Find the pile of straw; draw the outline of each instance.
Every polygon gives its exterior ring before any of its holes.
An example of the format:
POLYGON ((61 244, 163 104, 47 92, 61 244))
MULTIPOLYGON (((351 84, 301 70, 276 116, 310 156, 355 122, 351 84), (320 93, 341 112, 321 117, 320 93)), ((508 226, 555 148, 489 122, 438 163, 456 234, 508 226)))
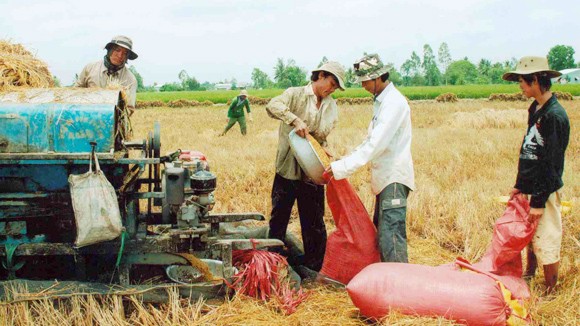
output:
POLYGON ((362 97, 360 98, 339 98, 336 100, 338 105, 342 105, 346 104, 348 105, 367 104, 372 104, 373 100, 372 97, 362 97))
POLYGON ((439 102, 449 102, 453 103, 458 101, 458 98, 455 94, 451 93, 443 93, 436 97, 436 101, 439 102))
POLYGON ((572 94, 568 92, 554 91, 554 95, 559 99, 557 100, 573 100, 573 98, 572 94))
POLYGON ((520 93, 509 94, 503 93, 495 93, 490 95, 488 99, 491 101, 527 101, 528 99, 524 94, 520 92, 520 93))
POLYGON ((208 100, 201 102, 196 100, 192 100, 180 99, 179 100, 175 100, 168 102, 166 106, 174 108, 189 107, 206 106, 210 106, 214 103, 208 100))
POLYGON ((257 105, 266 105, 272 99, 268 98, 262 98, 253 96, 249 96, 248 99, 250 103, 250 104, 257 105))
MULTIPOLYGON (((489 100, 492 101, 528 101, 528 98, 522 93, 507 94, 503 93, 498 94, 494 93, 489 96, 489 100)), ((554 91, 554 95, 560 100, 573 100, 573 98, 572 94, 568 92, 554 91)))
POLYGON ((168 105, 162 101, 157 100, 155 101, 143 101, 137 100, 136 103, 136 108, 140 108, 159 107, 163 107, 168 105))
POLYGON ((36 58, 32 53, 27 50, 20 44, 13 44, 7 41, 0 40, 0 91, 8 91, 18 87, 27 87, 46 88, 54 86, 54 81, 52 75, 49 71, 46 63, 36 58))
MULTIPOLYGON (((268 104, 271 99, 272 98, 264 98, 253 96, 248 96, 248 98, 247 98, 250 104, 255 105, 264 105, 268 104)), ((225 103, 229 106, 232 102, 232 98, 225 103)))

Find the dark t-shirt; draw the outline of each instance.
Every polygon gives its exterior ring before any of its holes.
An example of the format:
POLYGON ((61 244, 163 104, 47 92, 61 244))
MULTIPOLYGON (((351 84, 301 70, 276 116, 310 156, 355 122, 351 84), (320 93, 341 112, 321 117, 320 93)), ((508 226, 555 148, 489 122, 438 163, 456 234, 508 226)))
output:
POLYGON ((562 178, 564 166, 565 151, 568 145, 570 129, 569 120, 566 112, 554 95, 549 99, 542 108, 536 111, 537 101, 533 102, 528 111, 528 128, 521 147, 515 188, 519 189, 522 193, 531 195, 531 207, 544 208, 549 195, 563 186, 562 178))

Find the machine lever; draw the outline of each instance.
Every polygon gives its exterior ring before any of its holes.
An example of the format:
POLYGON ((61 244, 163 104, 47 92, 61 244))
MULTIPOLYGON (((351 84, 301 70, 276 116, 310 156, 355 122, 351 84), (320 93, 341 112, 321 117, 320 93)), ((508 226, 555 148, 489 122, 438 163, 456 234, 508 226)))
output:
POLYGON ((209 215, 205 216, 200 219, 200 222, 205 223, 215 223, 234 222, 238 222, 246 220, 251 220, 264 221, 265 219, 264 215, 259 213, 222 213, 224 214, 209 215))

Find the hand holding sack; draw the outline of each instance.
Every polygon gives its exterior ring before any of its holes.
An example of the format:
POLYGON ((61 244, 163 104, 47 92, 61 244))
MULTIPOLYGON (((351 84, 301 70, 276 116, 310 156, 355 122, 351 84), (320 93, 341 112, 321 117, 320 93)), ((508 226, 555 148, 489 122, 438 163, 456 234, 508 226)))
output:
POLYGON ((532 223, 528 222, 528 213, 530 209, 529 201, 521 194, 517 194, 508 201, 507 206, 503 214, 495 223, 491 244, 481 260, 472 266, 476 269, 494 274, 512 293, 515 298, 522 299, 526 299, 530 297, 530 290, 526 283, 522 278, 522 261, 521 252, 532 240, 538 224, 537 220, 532 223))
POLYGON ((495 223, 491 244, 481 260, 481 261, 473 265, 490 272, 499 275, 512 275, 518 277, 522 277, 522 269, 521 252, 531 241, 537 227, 537 221, 530 223, 527 218, 530 207, 528 200, 522 194, 517 194, 508 201, 507 206, 503 214, 495 223))
POLYGON ((346 284, 358 273, 367 266, 380 261, 380 257, 376 242, 376 230, 362 202, 350 184, 347 179, 338 180, 331 178, 327 187, 327 201, 332 213, 337 229, 328 237, 325 255, 322 268, 320 274, 342 283, 346 284))

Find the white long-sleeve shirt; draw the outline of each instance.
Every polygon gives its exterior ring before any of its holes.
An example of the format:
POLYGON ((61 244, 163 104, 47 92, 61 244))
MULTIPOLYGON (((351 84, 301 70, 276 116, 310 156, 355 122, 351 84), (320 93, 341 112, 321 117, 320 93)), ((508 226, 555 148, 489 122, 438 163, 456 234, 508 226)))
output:
POLYGON ((392 81, 374 101, 374 113, 373 118, 368 128, 367 138, 349 155, 337 161, 330 163, 335 179, 340 180, 348 177, 361 167, 370 162, 371 166, 371 187, 374 194, 378 194, 388 185, 392 183, 402 183, 414 191, 414 172, 411 151, 412 130, 410 108, 406 99, 394 86, 392 81))

